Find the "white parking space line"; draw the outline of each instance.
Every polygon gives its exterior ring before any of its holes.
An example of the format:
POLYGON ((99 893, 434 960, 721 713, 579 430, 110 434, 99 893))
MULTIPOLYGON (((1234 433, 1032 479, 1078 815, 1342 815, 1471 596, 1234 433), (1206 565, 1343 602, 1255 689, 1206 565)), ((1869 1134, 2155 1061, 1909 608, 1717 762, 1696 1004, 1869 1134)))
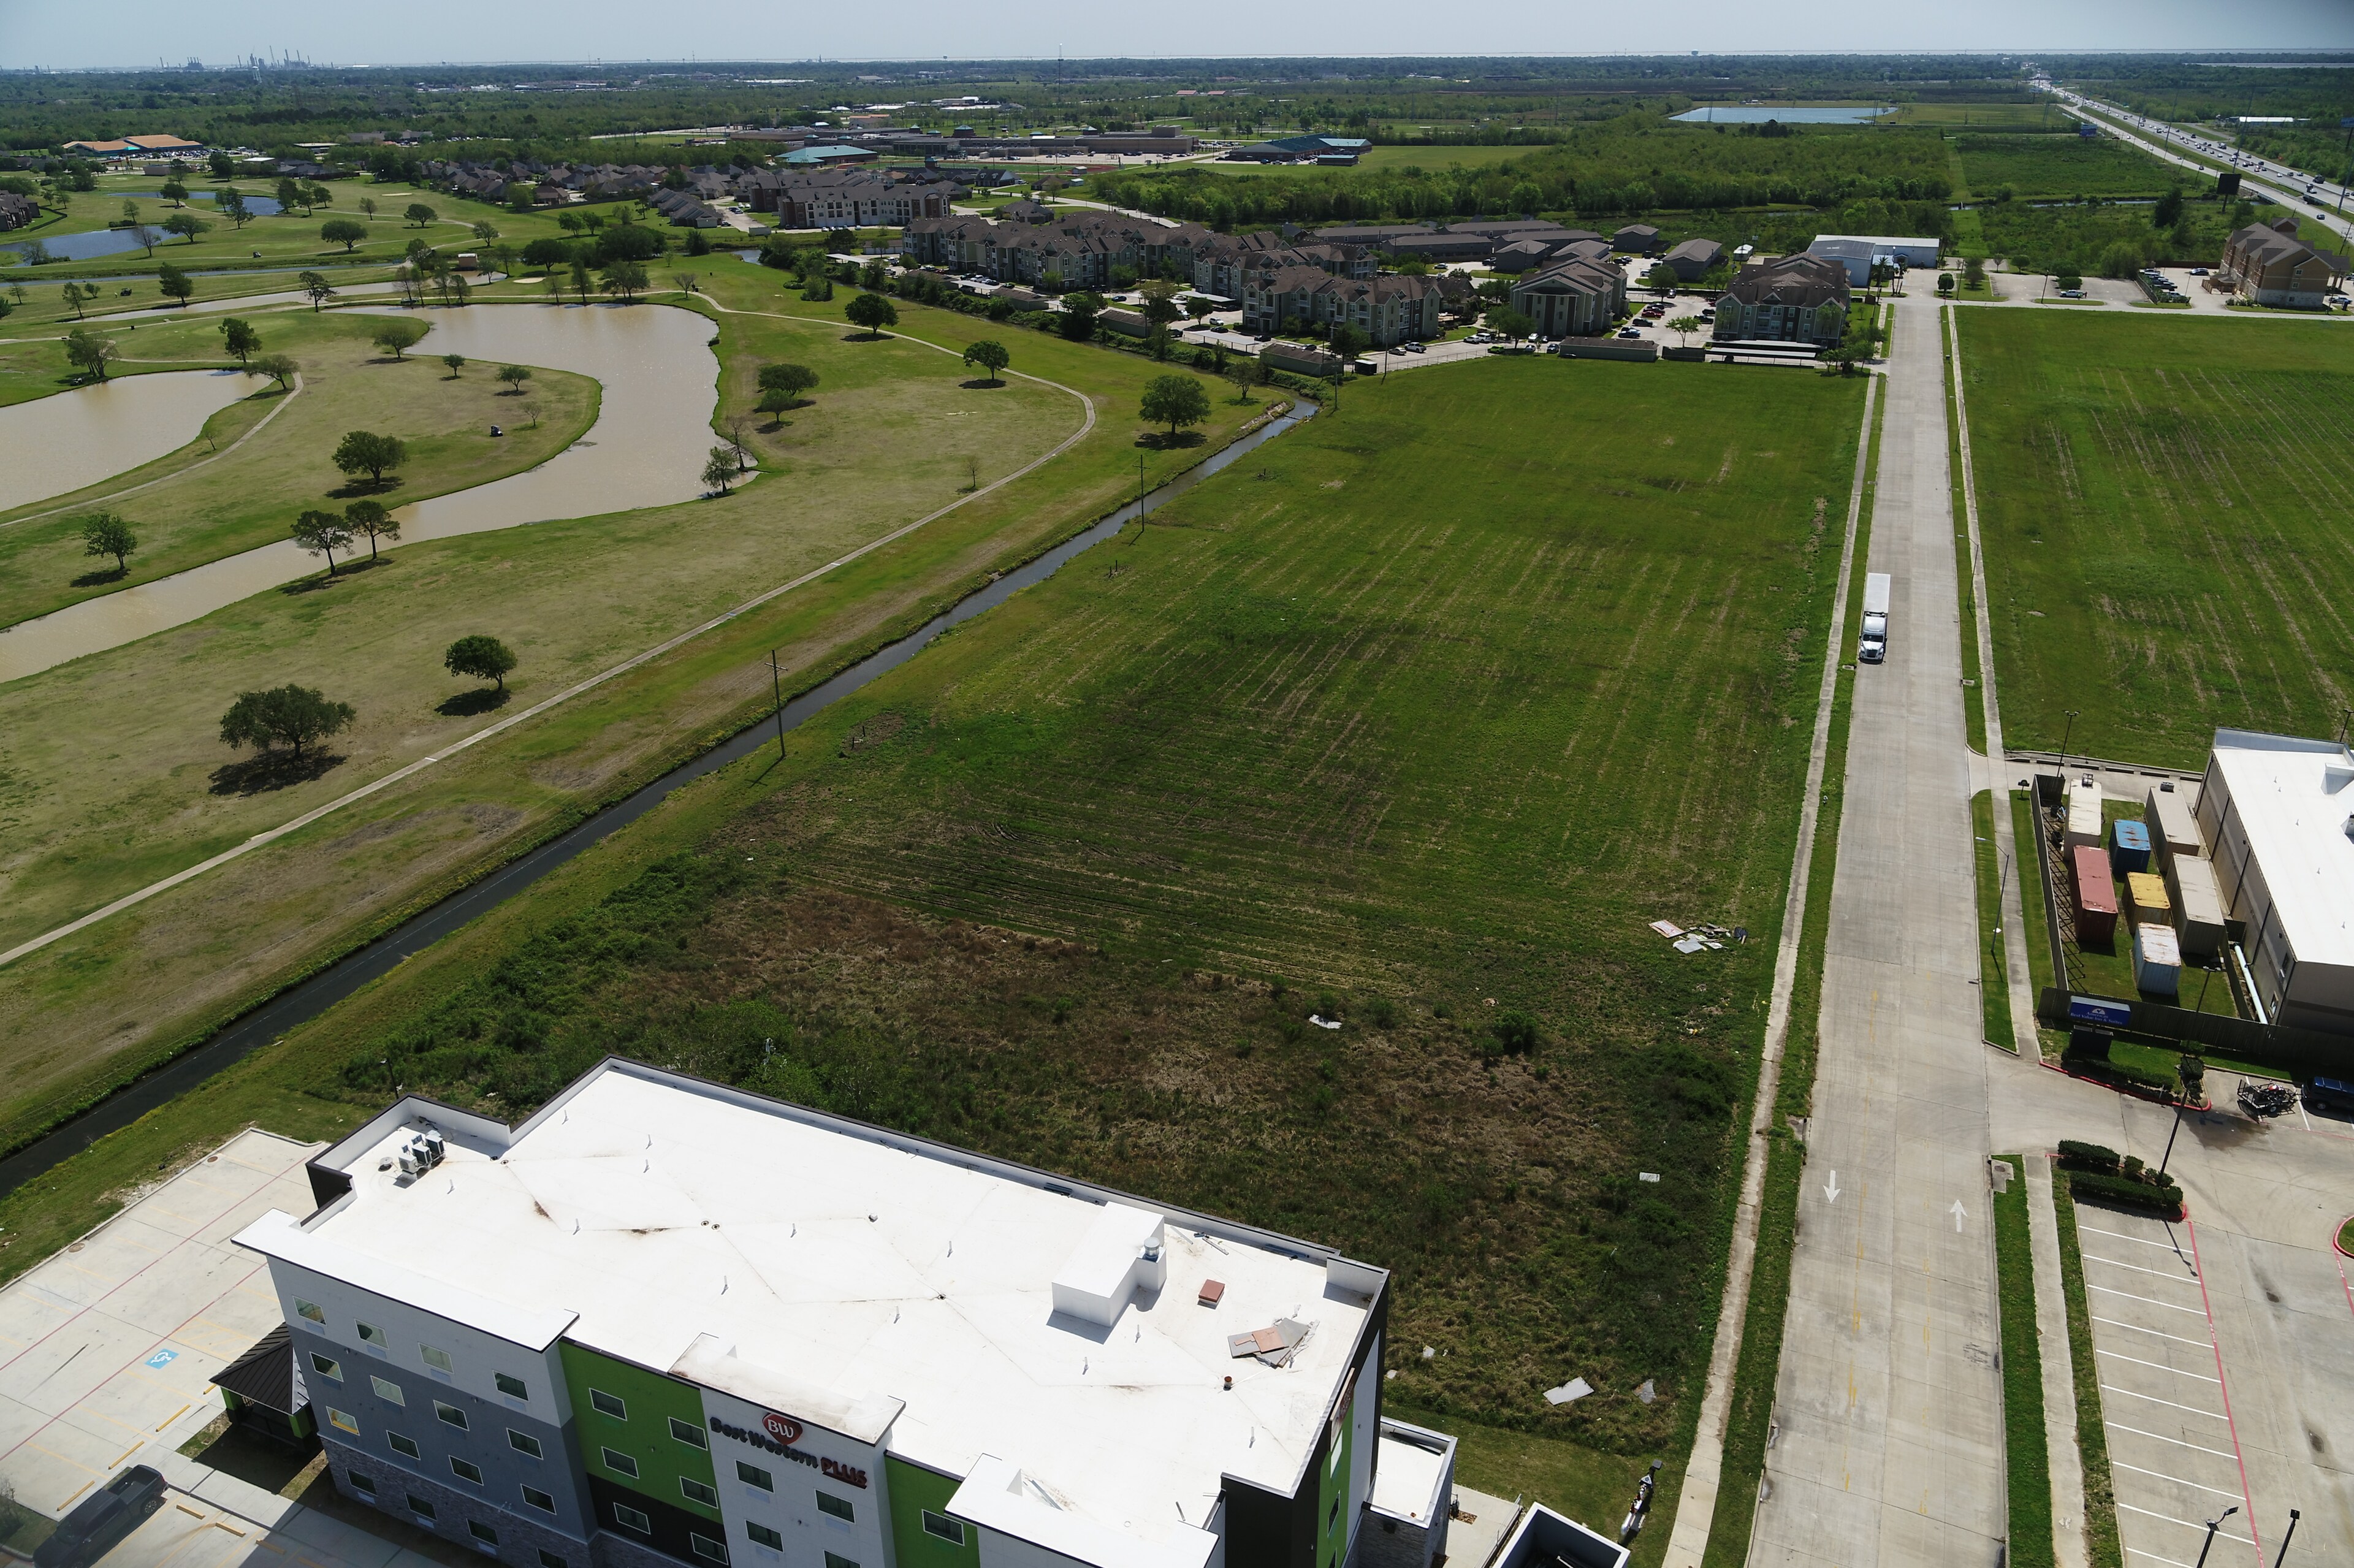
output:
POLYGON ((2197 1283, 2196 1275, 2187 1276, 2178 1271, 2149 1268, 2096 1256, 2089 1254, 2083 1254, 2083 1260, 2088 1263, 2099 1263, 2107 1266, 2156 1276, 2187 1283, 2197 1283))
POLYGON ((2167 1334, 2161 1331, 2116 1319, 2092 1315, 2092 1321, 2151 1335, 2159 1338, 2196 1346, 2203 1350, 2212 1350, 2212 1345, 2209 1341, 2190 1339, 2177 1335, 2167 1334))
MULTIPOLYGON (((2118 1509, 2172 1523, 2203 1533, 2207 1528, 2204 1524, 2183 1520, 2119 1501, 2115 1504, 2118 1509)), ((2218 1532, 2218 1538, 2253 1547, 2256 1543, 2249 1537, 2224 1531, 2218 1532)))
POLYGON ((2179 1561, 2137 1548, 2128 1546, 2125 1548, 2126 1554, 2142 1557, 2157 1563, 2169 1564, 2171 1568, 2196 1568, 2193 1564, 2183 1563, 2179 1561))
POLYGON ((2177 1243, 2131 1235, 2126 1233, 2113 1232, 2080 1225, 2079 1229, 2082 1234, 2100 1235, 2160 1248, 2180 1255, 2180 1248, 2177 1243))
POLYGON ((2221 1413, 2204 1410, 2104 1383, 2099 1385, 2103 1391, 2167 1405, 2173 1408, 2215 1419, 2227 1419, 2221 1413))
POLYGON ((2112 1459, 2113 1467, 2151 1477, 2165 1481, 2227 1497, 2237 1498, 2242 1494, 2234 1490, 2215 1488, 2112 1459))
POLYGON ((2203 1317, 2207 1315, 2202 1308, 2179 1306, 2123 1291, 2087 1285, 2088 1290, 2124 1298, 2153 1306, 2203 1317))
POLYGON ((2221 1457, 2237 1460, 2238 1456, 2230 1451, 2217 1450, 2180 1439, 2133 1428, 2113 1421, 2107 1421, 2103 1424, 2113 1430, 2123 1432, 2221 1457))

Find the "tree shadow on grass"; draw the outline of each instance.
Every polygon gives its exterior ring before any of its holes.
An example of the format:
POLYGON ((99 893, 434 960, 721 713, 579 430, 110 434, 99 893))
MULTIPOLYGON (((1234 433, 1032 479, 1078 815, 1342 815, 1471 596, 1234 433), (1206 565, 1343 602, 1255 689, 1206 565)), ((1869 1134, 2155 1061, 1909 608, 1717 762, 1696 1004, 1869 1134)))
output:
POLYGON ((327 493, 329 499, 348 500, 376 495, 399 488, 404 482, 399 475, 390 475, 380 482, 357 480, 327 493))
POLYGON ((72 580, 72 586, 79 588, 101 586, 120 581, 127 577, 127 567, 115 567, 92 570, 72 580))
POLYGON ((993 389, 1007 385, 1003 380, 995 378, 979 378, 963 381, 960 385, 962 389, 993 389))
POLYGON ((343 755, 313 750, 298 759, 292 753, 273 750, 244 758, 218 768, 210 776, 209 792, 217 796, 234 795, 248 796, 274 791, 294 784, 314 781, 348 759, 343 755))
POLYGON ((1188 449, 1205 444, 1207 438, 1203 432, 1188 429, 1172 436, 1165 431, 1151 431, 1140 434, 1135 444, 1140 447, 1159 450, 1188 449))
POLYGON ((494 688, 472 688, 451 696, 437 705, 434 711, 445 716, 459 717, 471 716, 497 710, 506 705, 513 694, 508 690, 494 688))

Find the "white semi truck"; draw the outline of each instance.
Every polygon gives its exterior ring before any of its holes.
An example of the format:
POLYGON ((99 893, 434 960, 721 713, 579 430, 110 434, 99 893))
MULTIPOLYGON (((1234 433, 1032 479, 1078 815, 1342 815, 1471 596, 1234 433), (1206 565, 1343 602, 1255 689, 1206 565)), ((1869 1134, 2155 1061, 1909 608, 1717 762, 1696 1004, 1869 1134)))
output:
POLYGON ((1868 573, 1865 583, 1861 632, 1858 656, 1860 662, 1878 663, 1884 661, 1887 641, 1891 593, 1891 577, 1885 573, 1868 573))

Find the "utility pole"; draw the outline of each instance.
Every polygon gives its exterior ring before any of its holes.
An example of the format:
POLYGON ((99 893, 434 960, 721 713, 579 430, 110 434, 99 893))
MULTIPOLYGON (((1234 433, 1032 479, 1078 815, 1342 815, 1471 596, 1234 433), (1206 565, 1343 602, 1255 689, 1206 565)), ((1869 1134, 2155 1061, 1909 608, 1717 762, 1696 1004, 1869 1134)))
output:
POLYGON ((772 695, 779 749, 779 761, 783 759, 785 753, 784 727, 782 724, 782 709, 780 685, 780 674, 777 659, 776 651, 772 648, 770 654, 772 675, 772 695))
POLYGON ((2063 730, 2063 742, 2061 749, 2058 766, 2063 792, 2065 788, 2065 758, 2068 753, 2069 741, 2072 736, 2073 720, 2080 715, 2081 710, 2064 710, 2067 723, 2063 730))

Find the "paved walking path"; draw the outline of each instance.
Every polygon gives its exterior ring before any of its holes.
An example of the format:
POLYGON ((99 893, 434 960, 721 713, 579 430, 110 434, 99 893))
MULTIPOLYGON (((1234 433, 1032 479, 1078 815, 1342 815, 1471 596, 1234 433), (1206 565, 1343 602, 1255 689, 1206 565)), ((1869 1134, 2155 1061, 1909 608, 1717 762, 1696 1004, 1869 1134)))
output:
POLYGON ((2035 1311, 2054 1530, 2056 1568, 2088 1568, 2089 1553, 2084 1531, 2085 1495, 2082 1457, 2078 1448, 2074 1390, 2050 1158, 2042 1153, 2029 1153, 2024 1160, 2035 1311))

